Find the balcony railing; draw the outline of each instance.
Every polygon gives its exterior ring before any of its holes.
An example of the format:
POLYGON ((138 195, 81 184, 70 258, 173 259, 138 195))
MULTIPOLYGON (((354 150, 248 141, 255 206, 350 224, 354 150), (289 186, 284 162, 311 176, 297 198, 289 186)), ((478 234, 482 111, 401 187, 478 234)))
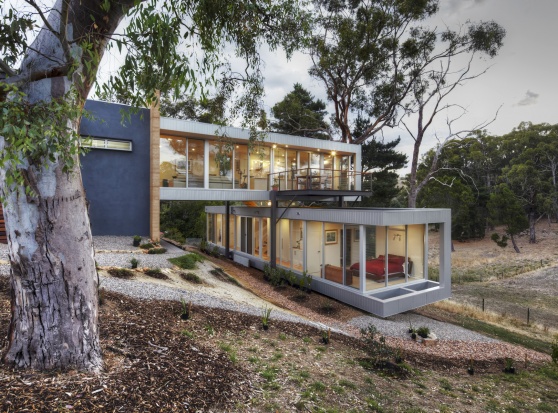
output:
POLYGON ((367 191, 371 191, 371 174, 344 170, 339 170, 312 168, 304 168, 269 174, 268 175, 268 189, 281 191, 286 190, 333 190, 352 191, 356 190, 367 191))

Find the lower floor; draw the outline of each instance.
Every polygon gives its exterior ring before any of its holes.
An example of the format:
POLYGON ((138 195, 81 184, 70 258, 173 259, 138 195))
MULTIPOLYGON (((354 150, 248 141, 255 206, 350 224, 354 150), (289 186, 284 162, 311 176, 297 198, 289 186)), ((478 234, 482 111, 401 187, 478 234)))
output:
POLYGON ((295 208, 287 209, 230 207, 227 214, 227 207, 207 207, 207 240, 221 249, 236 261, 261 268, 266 264, 290 270, 295 274, 311 276, 313 289, 324 293, 381 316, 390 315, 449 297, 450 293, 449 240, 447 214, 433 213, 428 214, 413 212, 414 217, 395 210, 338 208, 328 209, 295 208), (438 228, 435 239, 429 241, 429 228, 438 228), (428 222, 428 216, 439 218, 437 222, 428 222), (377 224, 366 223, 366 219, 377 220, 377 224), (275 216, 279 210, 281 218, 275 216), (357 305, 363 299, 365 304, 357 305))

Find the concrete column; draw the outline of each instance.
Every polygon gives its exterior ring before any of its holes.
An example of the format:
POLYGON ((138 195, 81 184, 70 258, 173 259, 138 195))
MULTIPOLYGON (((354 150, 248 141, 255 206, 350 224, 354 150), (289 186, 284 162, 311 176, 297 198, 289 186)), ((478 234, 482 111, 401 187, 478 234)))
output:
POLYGON ((158 242, 160 237, 160 115, 159 106, 160 94, 157 90, 156 95, 157 99, 152 104, 150 110, 150 234, 150 238, 154 241, 158 242))

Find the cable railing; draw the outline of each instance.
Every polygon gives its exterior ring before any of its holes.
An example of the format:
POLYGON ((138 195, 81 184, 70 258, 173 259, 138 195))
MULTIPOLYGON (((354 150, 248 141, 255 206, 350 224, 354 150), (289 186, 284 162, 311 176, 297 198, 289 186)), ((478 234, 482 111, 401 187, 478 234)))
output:
POLYGON ((357 190, 366 191, 371 191, 371 174, 344 170, 338 170, 314 168, 302 168, 268 174, 268 190, 275 190, 279 191, 290 190, 330 190, 353 191, 357 190))

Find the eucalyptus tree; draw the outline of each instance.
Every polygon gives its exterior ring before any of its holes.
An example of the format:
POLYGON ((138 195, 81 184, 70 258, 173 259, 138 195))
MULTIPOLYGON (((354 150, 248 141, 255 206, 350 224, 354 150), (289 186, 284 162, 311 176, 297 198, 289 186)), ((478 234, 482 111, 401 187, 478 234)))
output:
MULTIPOLYGON (((318 26, 309 49, 313 64, 309 73, 322 83, 335 110, 334 118, 343 142, 361 143, 379 133, 386 127, 402 126, 414 141, 409 182, 408 207, 415 207, 418 193, 437 171, 437 155, 433 159, 429 173, 419 182, 416 175, 424 139, 437 116, 459 106, 447 103, 448 97, 458 87, 483 74, 485 70, 474 72, 473 62, 479 55, 496 56, 505 36, 505 30, 495 22, 468 23, 456 30, 421 27, 420 22, 438 12, 438 0, 374 0, 358 1, 318 0, 318 26), (365 115, 370 121, 357 139, 351 133, 352 120, 356 113, 365 115), (416 126, 411 127, 406 115, 410 115, 416 126)), ((454 121, 449 121, 448 132, 439 138, 439 150, 450 140, 464 136, 474 129, 482 129, 485 124, 459 131, 453 127, 454 121)))
POLYGON ((93 245, 79 165, 79 124, 84 102, 96 80, 100 62, 108 49, 121 53, 122 65, 118 73, 111 76, 105 87, 121 95, 130 95, 132 105, 148 105, 156 100, 156 90, 177 94, 192 89, 198 82, 198 73, 212 77, 228 66, 222 59, 226 46, 233 45, 237 56, 245 60, 247 69, 227 77, 227 91, 235 90, 235 80, 249 81, 249 92, 244 111, 255 119, 259 111, 257 96, 261 89, 258 48, 265 41, 272 49, 282 45, 289 54, 297 44, 297 37, 308 24, 296 0, 165 0, 60 0, 41 2, 30 0, 14 3, 5 0, 0 3, 3 17, 0 21, 0 172, 1 193, 9 242, 9 256, 11 267, 12 313, 4 362, 22 368, 45 369, 65 369, 70 367, 98 371, 102 365, 98 323, 97 294, 99 282, 95 267, 93 245))

